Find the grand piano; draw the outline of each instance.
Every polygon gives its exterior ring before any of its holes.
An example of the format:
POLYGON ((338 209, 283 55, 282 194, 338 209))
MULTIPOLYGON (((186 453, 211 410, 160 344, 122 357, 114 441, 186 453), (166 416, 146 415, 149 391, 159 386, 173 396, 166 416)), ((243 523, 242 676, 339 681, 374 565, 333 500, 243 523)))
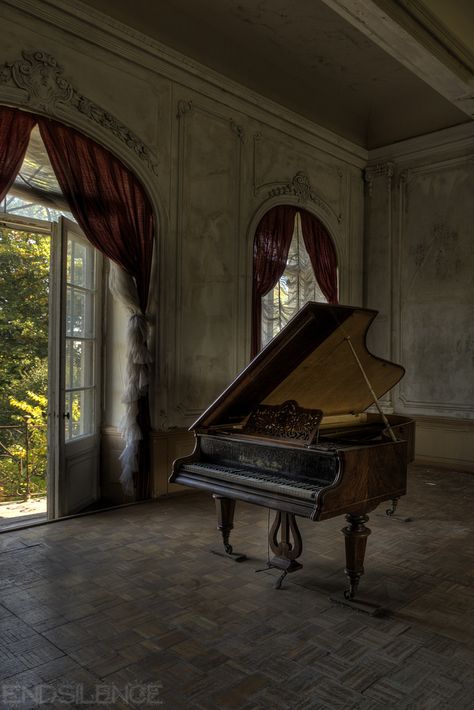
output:
POLYGON ((342 530, 345 539, 347 587, 343 594, 348 601, 354 599, 364 567, 368 514, 384 501, 393 501, 387 513, 393 513, 398 499, 406 493, 407 464, 414 458, 414 422, 407 417, 385 414, 378 400, 403 377, 404 368, 369 353, 366 344, 367 331, 378 312, 368 309, 311 302, 305 305, 287 325, 256 357, 191 427, 195 434, 195 448, 192 454, 174 462, 170 481, 211 492, 216 502, 218 527, 222 534, 225 555, 235 556, 230 540, 236 501, 241 500, 266 507, 277 512, 269 533, 269 545, 274 555, 268 564, 281 570, 278 587, 287 573, 301 569, 302 538, 297 524, 297 515, 320 522, 344 514, 348 523, 342 530))

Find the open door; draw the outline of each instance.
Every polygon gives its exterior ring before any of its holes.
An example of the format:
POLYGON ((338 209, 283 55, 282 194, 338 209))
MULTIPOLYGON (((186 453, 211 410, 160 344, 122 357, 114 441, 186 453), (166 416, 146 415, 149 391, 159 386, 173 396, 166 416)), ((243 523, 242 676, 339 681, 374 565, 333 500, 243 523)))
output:
POLYGON ((51 323, 50 331, 49 370, 49 451, 48 518, 55 518, 79 512, 99 499, 100 408, 101 264, 101 255, 85 238, 77 224, 61 217, 53 236, 50 301, 51 323))

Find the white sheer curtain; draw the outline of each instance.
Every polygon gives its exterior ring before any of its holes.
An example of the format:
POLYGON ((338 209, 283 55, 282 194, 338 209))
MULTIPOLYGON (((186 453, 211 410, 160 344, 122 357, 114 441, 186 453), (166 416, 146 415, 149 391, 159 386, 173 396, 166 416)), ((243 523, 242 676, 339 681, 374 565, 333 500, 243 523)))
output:
POLYGON ((109 287, 112 294, 127 310, 129 314, 127 333, 126 378, 122 400, 125 406, 125 412, 120 426, 120 430, 126 446, 120 457, 122 469, 120 477, 120 482, 125 493, 132 496, 134 492, 133 474, 138 471, 138 458, 139 442, 143 437, 137 422, 138 408, 139 399, 147 392, 149 383, 149 365, 152 359, 147 346, 149 331, 147 320, 140 310, 138 295, 134 279, 114 263, 110 261, 109 287))

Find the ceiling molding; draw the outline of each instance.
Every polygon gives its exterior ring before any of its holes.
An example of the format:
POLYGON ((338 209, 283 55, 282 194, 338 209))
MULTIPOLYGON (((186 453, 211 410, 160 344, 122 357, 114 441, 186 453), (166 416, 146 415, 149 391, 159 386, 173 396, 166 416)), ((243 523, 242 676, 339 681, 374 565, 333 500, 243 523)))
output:
MULTIPOLYGON (((447 51, 456 64, 461 64, 468 73, 467 79, 474 74, 474 56, 472 48, 468 47, 448 28, 446 24, 429 9, 426 4, 426 0, 397 0, 397 3, 402 6, 405 12, 429 34, 432 40, 438 47, 433 47, 435 52, 440 50, 440 45, 447 51)), ((448 8, 450 4, 448 1, 446 4, 448 8)))
POLYGON ((426 135, 410 139, 368 151, 368 157, 369 165, 383 161, 392 160, 403 162, 431 157, 435 154, 474 153, 474 123, 468 123, 439 131, 426 135))
POLYGON ((321 0, 328 6, 417 76, 447 99, 455 106, 470 117, 474 118, 474 75, 471 69, 473 63, 463 51, 460 56, 456 52, 454 39, 448 39, 448 31, 441 32, 440 23, 418 2, 410 2, 411 12, 393 0, 321 0))

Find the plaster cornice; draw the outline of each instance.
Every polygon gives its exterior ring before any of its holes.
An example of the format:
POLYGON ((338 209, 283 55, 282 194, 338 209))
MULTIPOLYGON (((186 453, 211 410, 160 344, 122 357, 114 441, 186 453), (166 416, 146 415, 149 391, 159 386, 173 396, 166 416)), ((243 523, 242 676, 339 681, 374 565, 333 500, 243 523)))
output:
POLYGON ((465 153, 474 151, 474 122, 469 122, 464 124, 386 146, 368 151, 368 165, 389 161, 406 162, 413 160, 429 158, 440 154, 447 153, 461 152, 465 153))

